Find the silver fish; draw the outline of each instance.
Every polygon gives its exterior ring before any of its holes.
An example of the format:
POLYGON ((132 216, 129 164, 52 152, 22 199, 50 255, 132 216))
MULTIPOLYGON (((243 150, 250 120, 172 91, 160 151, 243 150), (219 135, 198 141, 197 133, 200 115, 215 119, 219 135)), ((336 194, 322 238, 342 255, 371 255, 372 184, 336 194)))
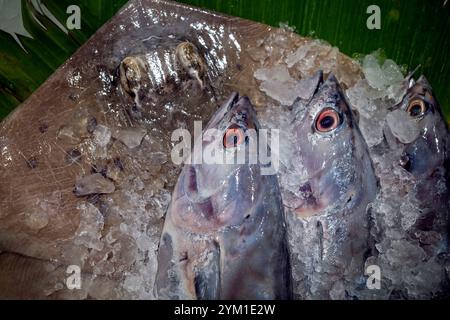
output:
MULTIPOLYGON (((276 175, 262 175, 260 164, 186 164, 177 182, 166 217, 158 253, 158 267, 155 286, 159 299, 286 299, 290 297, 290 277, 283 208, 276 175)), ((246 132, 250 129, 260 130, 256 114, 248 98, 233 93, 226 103, 219 109, 210 121, 206 129, 217 129, 222 134, 225 153, 234 148, 247 148, 249 154, 256 151, 249 148, 246 132)), ((204 138, 202 143, 205 148, 213 142, 204 138)))
POLYGON ((429 299, 444 294, 450 260, 448 249, 449 188, 448 184, 449 152, 448 128, 442 116, 439 105, 427 80, 422 76, 416 81, 412 80, 400 103, 392 107, 386 118, 384 129, 384 141, 373 148, 372 153, 382 189, 374 205, 372 214, 374 221, 371 234, 376 247, 370 262, 380 266, 384 273, 384 284, 378 297, 389 298, 410 298, 429 299))
POLYGON ((377 184, 367 146, 360 132, 349 105, 336 78, 331 74, 324 83, 320 72, 314 76, 312 83, 318 83, 315 92, 310 100, 294 106, 292 127, 293 151, 291 165, 283 174, 296 177, 287 184, 282 185, 284 205, 287 209, 288 238, 294 277, 294 293, 296 298, 307 299, 342 299, 347 297, 346 292, 362 283, 364 275, 364 260, 367 247, 368 232, 367 207, 377 193, 377 184))
POLYGON ((443 167, 445 159, 448 154, 448 129, 443 117, 438 103, 433 95, 431 87, 425 77, 421 76, 416 82, 412 82, 403 99, 398 105, 394 106, 393 110, 387 117, 387 124, 385 132, 389 143, 395 148, 401 149, 402 153, 400 161, 402 166, 413 175, 416 177, 429 177, 437 167, 443 167), (403 122, 407 122, 407 126, 395 120, 401 120, 399 116, 389 117, 397 112, 403 114, 403 122))

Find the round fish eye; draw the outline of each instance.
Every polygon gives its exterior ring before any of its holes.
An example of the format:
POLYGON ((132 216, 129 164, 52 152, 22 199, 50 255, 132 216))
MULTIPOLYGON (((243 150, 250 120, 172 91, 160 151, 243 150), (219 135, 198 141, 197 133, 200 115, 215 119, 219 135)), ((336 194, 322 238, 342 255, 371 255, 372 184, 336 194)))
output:
POLYGON ((421 116, 424 115, 427 110, 427 106, 423 100, 419 99, 415 99, 410 102, 406 110, 406 111, 411 117, 416 118, 421 116))
POLYGON ((341 117, 338 112, 333 109, 323 109, 319 114, 316 119, 315 126, 315 128, 317 131, 322 133, 329 132, 335 129, 340 125, 341 121, 341 117))
POLYGON ((243 130, 243 129, 238 126, 230 126, 226 131, 223 137, 223 146, 226 148, 231 148, 236 147, 240 145, 246 141, 246 136, 243 130))

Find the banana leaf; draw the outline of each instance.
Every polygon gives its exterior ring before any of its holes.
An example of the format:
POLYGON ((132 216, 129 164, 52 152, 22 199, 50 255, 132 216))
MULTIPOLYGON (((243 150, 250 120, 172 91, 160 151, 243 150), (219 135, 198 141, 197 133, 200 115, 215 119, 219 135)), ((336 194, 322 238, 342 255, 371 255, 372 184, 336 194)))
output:
MULTIPOLYGON (((370 15, 366 13, 369 6, 375 3, 371 0, 193 0, 181 0, 181 2, 269 24, 278 27, 281 23, 286 24, 300 34, 323 39, 336 46, 347 55, 357 57, 381 48, 385 56, 404 66, 405 70, 411 70, 420 65, 419 73, 424 73, 432 85, 448 122, 450 123, 450 64, 449 60, 450 44, 450 4, 445 0, 378 0, 376 4, 381 8, 381 30, 369 30, 365 24, 370 15)), ((102 25, 116 13, 127 0, 0 0, 0 119, 4 117, 29 96, 60 65, 102 25), (69 16, 66 12, 69 5, 78 5, 81 11, 81 30, 66 30, 66 21, 69 16)))

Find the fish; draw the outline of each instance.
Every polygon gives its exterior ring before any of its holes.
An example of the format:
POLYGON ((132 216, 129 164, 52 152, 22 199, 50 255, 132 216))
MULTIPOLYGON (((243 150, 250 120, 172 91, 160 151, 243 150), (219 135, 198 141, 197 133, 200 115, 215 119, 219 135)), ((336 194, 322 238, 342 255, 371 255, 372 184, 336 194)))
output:
POLYGON ((216 96, 221 100, 230 93, 222 91, 224 81, 237 75, 238 53, 234 44, 243 41, 250 45, 269 28, 262 25, 254 30, 250 39, 242 40, 239 35, 246 29, 247 22, 230 18, 201 11, 192 11, 192 7, 163 1, 131 0, 22 104, 0 123, 0 251, 13 254, 19 262, 15 279, 5 268, 10 258, 0 265, 0 289, 3 297, 12 299, 23 297, 25 288, 29 299, 50 299, 60 297, 76 299, 154 299, 153 286, 156 269, 156 254, 166 210, 181 168, 170 161, 171 135, 174 130, 187 127, 195 120, 209 119, 217 108, 216 96), (22 277, 30 258, 61 265, 63 272, 48 272, 22 277), (83 275, 83 291, 71 290, 62 285, 70 274, 65 275, 65 269, 72 265, 79 266, 83 275), (7 285, 11 279, 22 280, 16 290, 7 285))
MULTIPOLYGON (((232 162, 209 164, 205 163, 185 164, 175 187, 165 220, 158 252, 158 266, 155 285, 157 299, 197 299, 201 300, 234 299, 287 299, 291 298, 290 269, 285 232, 284 213, 276 175, 272 174, 262 174, 262 164, 247 161, 243 164, 232 162)), ((205 133, 210 129, 218 130, 218 139, 199 138, 205 148, 217 142, 225 154, 231 150, 243 150, 249 155, 258 151, 250 146, 256 139, 247 133, 252 129, 258 132, 260 128, 255 111, 248 97, 232 93, 229 98, 214 115, 205 129, 205 133)))
POLYGON ((369 237, 367 208, 377 194, 378 184, 366 143, 361 134, 350 106, 336 77, 331 73, 324 82, 322 72, 317 72, 309 82, 316 90, 307 90, 312 96, 308 99, 301 99, 293 105, 291 126, 289 130, 293 139, 290 144, 291 151, 289 165, 281 174, 283 202, 285 206, 289 248, 291 255, 294 297, 298 299, 347 299, 351 288, 356 290, 357 286, 364 282, 364 263, 369 237))
POLYGON ((443 116, 438 102, 433 94, 432 89, 426 78, 422 74, 417 81, 412 81, 401 102, 393 107, 391 112, 387 116, 388 121, 384 131, 386 138, 392 149, 401 149, 401 166, 417 178, 425 178, 430 177, 437 167, 443 167, 448 157, 448 128, 443 116), (394 117, 389 117, 398 112, 404 116, 401 122, 407 122, 409 126, 402 125, 400 121, 394 125, 395 120, 399 120, 400 116, 394 117))
POLYGON ((298 53, 294 72, 309 73, 326 64, 348 86, 358 78, 360 71, 352 59, 321 41, 303 37, 290 31, 173 2, 146 0, 130 0, 116 15, 103 26, 37 90, 0 123, 0 252, 14 255, 14 259, 3 259, 0 268, 0 289, 3 298, 14 299, 25 297, 32 299, 155 299, 153 287, 157 264, 156 254, 167 208, 182 167, 171 161, 171 134, 180 127, 193 132, 193 120, 208 121, 232 90, 248 96, 258 111, 260 120, 262 111, 273 102, 259 87, 253 76, 256 69, 283 61, 297 49, 306 49, 314 64, 298 53), (71 275, 64 272, 72 264, 80 267, 83 281, 82 290, 71 290, 61 284, 71 275), (30 273, 30 277, 21 276, 33 259, 61 268, 62 272, 30 273), (20 280, 15 288, 7 284, 20 280))
POLYGON ((392 105, 389 109, 383 129, 384 140, 371 151, 380 180, 382 192, 378 196, 373 208, 374 223, 371 228, 371 236, 376 246, 371 261, 385 270, 385 284, 377 297, 395 299, 407 297, 415 299, 427 299, 448 296, 448 267, 450 263, 448 247, 449 220, 449 144, 448 127, 442 115, 439 104, 428 81, 423 75, 416 80, 407 78, 409 83, 399 103, 392 105))

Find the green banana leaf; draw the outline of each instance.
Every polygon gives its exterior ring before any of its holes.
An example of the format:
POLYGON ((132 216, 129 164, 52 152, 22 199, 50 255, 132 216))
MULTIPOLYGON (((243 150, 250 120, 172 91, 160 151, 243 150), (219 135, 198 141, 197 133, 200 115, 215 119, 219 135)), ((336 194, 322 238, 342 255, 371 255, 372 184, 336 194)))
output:
MULTIPOLYGON (((418 72, 425 74, 432 85, 447 119, 450 124, 450 64, 449 60, 450 44, 450 3, 445 0, 259 0, 181 0, 181 2, 277 26, 284 22, 296 30, 299 34, 323 39, 336 46, 345 54, 356 57, 381 48, 386 56, 409 70, 421 65, 418 72), (366 13, 368 6, 376 3, 381 8, 381 30, 370 30, 365 26, 370 14, 366 13)), ((4 117, 44 82, 56 68, 60 65, 102 25, 116 13, 127 0, 0 0, 0 119, 4 117), (69 15, 66 11, 69 5, 78 5, 81 10, 81 30, 63 30, 69 15)))

